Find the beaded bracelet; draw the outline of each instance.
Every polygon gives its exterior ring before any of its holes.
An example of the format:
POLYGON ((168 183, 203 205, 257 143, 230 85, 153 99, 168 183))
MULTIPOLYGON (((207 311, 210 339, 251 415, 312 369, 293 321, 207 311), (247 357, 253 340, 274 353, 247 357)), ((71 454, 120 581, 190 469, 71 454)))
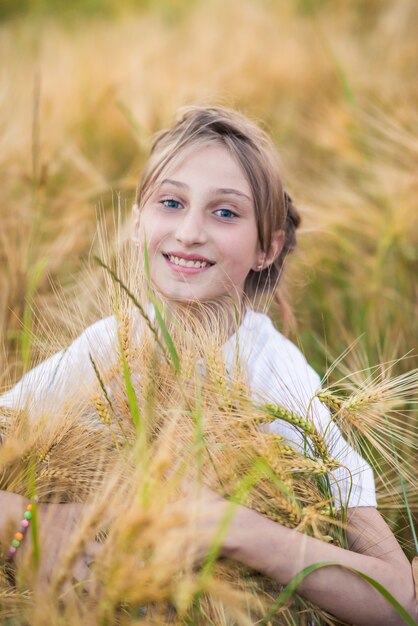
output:
POLYGON ((17 550, 20 546, 24 538, 28 528, 30 524, 30 520, 32 519, 32 503, 27 505, 23 518, 20 523, 20 528, 15 534, 10 546, 6 555, 6 559, 10 561, 12 560, 17 550))

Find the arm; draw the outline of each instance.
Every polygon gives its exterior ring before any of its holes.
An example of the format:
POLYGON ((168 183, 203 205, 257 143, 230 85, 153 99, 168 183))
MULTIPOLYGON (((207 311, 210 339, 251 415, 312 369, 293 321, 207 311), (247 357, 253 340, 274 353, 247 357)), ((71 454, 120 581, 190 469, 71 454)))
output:
MULTIPOLYGON (((31 370, 12 388, 0 395, 0 435, 2 423, 7 428, 9 417, 2 409, 26 409, 31 422, 36 422, 40 415, 49 417, 49 413, 53 416, 57 414, 57 406, 68 398, 72 398, 76 390, 80 395, 85 391, 89 392, 91 384, 97 384, 97 378, 90 360, 91 353, 98 366, 105 368, 116 360, 118 348, 116 319, 112 317, 98 321, 87 329, 65 350, 55 354, 31 370)), ((39 523, 41 556, 40 579, 49 580, 57 564, 57 559, 67 541, 66 533, 74 528, 81 517, 85 505, 73 503, 65 504, 43 504, 39 506, 39 523)), ((0 542, 5 553, 14 535, 17 531, 27 503, 27 499, 17 494, 0 490, 0 542)), ((30 552, 31 537, 29 531, 17 552, 15 560, 18 567, 23 562, 25 554, 30 552)), ((83 578, 80 573, 86 573, 85 567, 75 564, 78 579, 83 578)), ((90 556, 97 547, 94 542, 89 544, 90 556)))
MULTIPOLYGON (((40 565, 37 575, 37 581, 41 583, 49 583, 60 566, 60 559, 68 547, 69 540, 73 531, 77 532, 77 527, 82 519, 85 508, 85 504, 73 503, 64 504, 39 504, 39 527, 40 565)), ((13 537, 17 530, 28 502, 26 498, 17 494, 0 490, 0 540, 4 553, 6 553, 13 537)), ((89 541, 84 544, 82 554, 73 562, 72 575, 77 581, 85 581, 91 577, 88 565, 100 551, 100 545, 93 541, 89 541)), ((13 559, 18 568, 28 565, 27 561, 31 551, 31 533, 29 528, 13 559)), ((33 567, 29 560, 29 569, 33 575, 33 567)))
MULTIPOLYGON (((283 584, 287 584, 295 575, 309 565, 321 562, 335 562, 347 567, 359 570, 381 583, 405 608, 416 620, 417 608, 411 567, 391 531, 375 508, 350 509, 348 535, 350 550, 343 549, 304 535, 280 525, 240 505, 237 510, 225 541, 222 554, 257 570, 283 584)), ((360 626, 393 626, 404 623, 399 616, 378 592, 357 575, 342 567, 330 566, 311 573, 299 587, 299 592, 305 597, 341 619, 360 626)))
POLYGON ((17 494, 3 491, 0 491, 0 541, 6 551, 8 546, 5 545, 12 537, 13 529, 15 533, 24 510, 25 510, 26 502, 25 498, 17 494))

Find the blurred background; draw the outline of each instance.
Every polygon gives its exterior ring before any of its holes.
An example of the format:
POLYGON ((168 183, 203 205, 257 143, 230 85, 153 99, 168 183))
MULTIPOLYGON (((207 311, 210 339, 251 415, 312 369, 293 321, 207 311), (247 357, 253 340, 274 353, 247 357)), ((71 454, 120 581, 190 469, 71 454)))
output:
MULTIPOLYGON (((136 182, 147 155, 151 134, 170 123, 178 106, 191 103, 232 105, 257 120, 272 135, 280 153, 287 187, 303 214, 298 250, 288 262, 287 288, 298 322, 292 336, 303 348, 313 366, 323 375, 329 363, 360 337, 349 367, 363 367, 409 355, 392 368, 398 374, 417 366, 418 324, 418 192, 417 161, 418 145, 418 5, 416 0, 77 0, 0 0, 0 177, 2 196, 0 207, 0 341, 3 348, 1 368, 4 386, 16 380, 42 352, 46 342, 32 340, 40 327, 66 325, 59 303, 58 286, 71 298, 95 236, 98 207, 110 222, 118 205, 127 216, 134 197, 136 182)), ((397 512, 387 513, 396 517, 398 529, 411 553, 408 524, 397 512)), ((418 422, 412 406, 409 419, 418 422)))

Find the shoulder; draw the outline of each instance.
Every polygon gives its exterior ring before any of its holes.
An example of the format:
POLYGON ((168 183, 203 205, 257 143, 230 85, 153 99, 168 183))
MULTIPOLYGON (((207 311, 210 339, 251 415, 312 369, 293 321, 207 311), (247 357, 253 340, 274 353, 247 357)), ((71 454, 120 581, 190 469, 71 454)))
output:
POLYGON ((106 367, 115 360, 117 347, 117 321, 115 317, 108 317, 94 323, 79 335, 70 345, 52 355, 25 374, 16 385, 0 396, 0 406, 22 408, 26 406, 34 415, 47 409, 49 402, 54 402, 74 393, 74 390, 88 385, 95 380, 95 372, 92 366, 92 358, 99 367, 106 367))
POLYGON ((276 329, 271 319, 268 315, 248 309, 243 320, 240 330, 248 335, 252 335, 252 339, 259 344, 259 348, 267 349, 270 354, 278 354, 273 351, 278 350, 292 356, 300 362, 306 363, 306 360, 300 349, 289 339, 276 329))
MULTIPOLYGON (((327 409, 316 396, 321 386, 320 377, 308 363, 303 353, 296 345, 277 330, 268 316, 250 310, 243 321, 240 342, 244 344, 247 340, 254 343, 256 349, 252 350, 252 358, 249 362, 250 373, 249 377, 253 394, 257 400, 266 401, 281 405, 312 421, 318 430, 325 438, 326 445, 332 456, 341 462, 342 467, 333 472, 331 486, 336 502, 340 504, 350 502, 350 506, 376 506, 374 479, 370 465, 345 441, 327 409)), ((302 447, 303 439, 295 429, 281 420, 275 420, 268 425, 269 431, 286 437, 290 443, 302 447)))
MULTIPOLYGON (((280 405, 306 418, 309 413, 312 417, 313 399, 320 388, 321 382, 317 373, 311 368, 302 352, 298 347, 275 328, 271 320, 267 315, 248 310, 239 332, 240 363, 245 373, 254 401, 262 403, 269 402, 276 405, 280 405)), ((278 428, 281 434, 295 439, 294 429, 287 426, 280 420, 274 424, 273 430, 278 428)), ((320 403, 315 403, 317 416, 319 422, 324 417, 328 417, 328 413, 320 403)))
POLYGON ((114 335, 117 330, 117 325, 118 325, 116 317, 114 315, 98 320, 86 328, 80 336, 105 336, 114 335))
POLYGON ((269 379, 280 379, 296 385, 301 388, 308 388, 310 393, 317 391, 320 386, 320 377, 308 363, 301 349, 274 327, 272 320, 265 314, 253 311, 248 309, 240 329, 240 343, 251 346, 251 361, 249 365, 257 370, 263 375, 269 374, 269 379))
POLYGON ((74 355, 79 354, 85 354, 92 351, 96 353, 113 347, 117 342, 118 323, 115 316, 110 316, 97 321, 85 329, 70 345, 66 350, 74 353, 74 355))

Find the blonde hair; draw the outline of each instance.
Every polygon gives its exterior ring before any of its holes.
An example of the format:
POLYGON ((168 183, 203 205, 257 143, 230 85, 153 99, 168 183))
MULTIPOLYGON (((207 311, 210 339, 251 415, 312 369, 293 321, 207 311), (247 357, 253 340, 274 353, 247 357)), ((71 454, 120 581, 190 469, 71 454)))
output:
POLYGON ((179 109, 174 124, 168 129, 162 130, 154 136, 149 159, 142 174, 137 193, 137 204, 141 209, 168 165, 183 157, 186 152, 201 144, 215 141, 225 146, 239 163, 248 180, 252 191, 260 246, 262 251, 267 255, 272 244, 273 233, 278 230, 283 230, 285 234, 283 248, 273 263, 261 271, 250 270, 244 288, 245 295, 253 304, 260 295, 272 295, 280 307, 285 325, 290 321, 291 312, 278 287, 287 255, 293 250, 296 244, 295 232, 300 222, 300 216, 288 193, 284 190, 277 151, 271 139, 258 125, 236 110, 220 106, 187 106, 179 109))

